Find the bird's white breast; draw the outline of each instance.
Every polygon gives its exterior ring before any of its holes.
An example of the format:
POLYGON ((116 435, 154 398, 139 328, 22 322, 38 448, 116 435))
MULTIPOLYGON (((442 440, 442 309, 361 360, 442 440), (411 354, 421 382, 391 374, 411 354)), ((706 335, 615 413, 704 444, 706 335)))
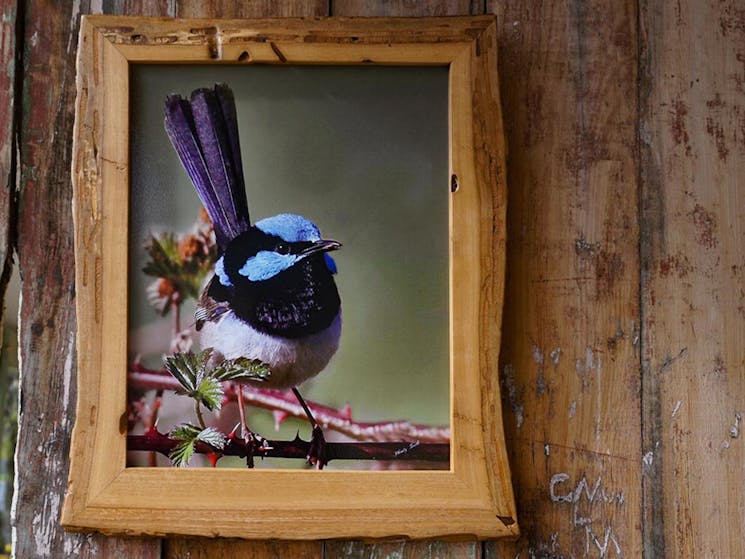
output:
POLYGON ((227 359, 242 357, 259 360, 269 365, 272 372, 270 378, 259 386, 281 389, 289 388, 298 385, 319 373, 327 364, 338 348, 341 331, 341 312, 339 312, 330 326, 320 332, 300 338, 285 338, 266 334, 256 330, 230 313, 226 313, 217 322, 206 322, 201 332, 201 344, 204 348, 211 347, 220 353, 227 359))

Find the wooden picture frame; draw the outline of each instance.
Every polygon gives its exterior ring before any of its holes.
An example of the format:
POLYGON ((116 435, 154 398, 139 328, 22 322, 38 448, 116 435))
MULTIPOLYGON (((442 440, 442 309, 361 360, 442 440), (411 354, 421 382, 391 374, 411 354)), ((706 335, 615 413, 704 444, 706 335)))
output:
POLYGON ((496 20, 492 17, 412 19, 348 19, 184 20, 84 15, 80 33, 73 167, 78 336, 78 413, 72 439, 69 481, 61 523, 70 530, 97 530, 105 533, 158 535, 175 534, 263 539, 517 537, 518 529, 501 416, 498 369, 504 278, 506 221, 505 151, 498 86, 496 20), (126 467, 127 411, 126 407, 127 297, 127 249, 129 174, 129 88, 130 64, 167 63, 350 65, 436 65, 449 66, 450 228, 450 344, 451 420, 450 469, 445 471, 321 471, 126 467))

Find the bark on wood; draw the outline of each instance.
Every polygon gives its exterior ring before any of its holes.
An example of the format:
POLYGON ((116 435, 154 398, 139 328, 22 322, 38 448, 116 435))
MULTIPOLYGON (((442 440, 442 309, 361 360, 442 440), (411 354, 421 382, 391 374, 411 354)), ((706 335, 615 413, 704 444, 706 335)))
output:
POLYGON ((462 559, 471 559, 481 557, 481 544, 475 541, 465 542, 452 542, 430 541, 409 542, 399 541, 380 543, 367 543, 359 541, 331 541, 326 543, 324 548, 325 556, 330 559, 342 557, 348 558, 367 559, 387 558, 406 559, 433 558, 462 559))
POLYGON ((15 358, 11 353, 14 349, 7 341, 16 340, 12 332, 4 332, 5 318, 5 296, 13 265, 12 258, 14 247, 15 205, 15 170, 14 147, 15 119, 15 85, 17 76, 15 63, 17 54, 16 45, 17 14, 15 2, 8 0, 0 0, 0 12, 2 16, 0 23, 0 66, 5 69, 0 75, 0 493, 3 497, 0 502, 0 550, 8 542, 10 533, 9 502, 12 485, 13 467, 13 454, 17 409, 16 403, 15 378, 10 373, 16 369, 7 365, 15 358))
POLYGON ((429 0, 424 2, 407 0, 335 0, 331 3, 333 16, 395 17, 417 17, 440 16, 473 15, 480 15, 484 13, 483 3, 477 0, 429 0))
POLYGON ((75 59, 80 15, 91 10, 87 3, 68 2, 54 3, 30 1, 22 6, 24 21, 22 41, 24 46, 22 127, 20 131, 20 172, 18 222, 19 267, 23 282, 19 330, 21 381, 21 399, 17 453, 18 474, 14 521, 17 537, 14 552, 17 557, 99 557, 103 556, 160 557, 160 546, 157 540, 132 539, 125 540, 65 533, 59 525, 59 515, 67 478, 69 435, 73 424, 76 394, 75 363, 74 269, 72 243, 70 163, 70 143, 75 95, 75 59))
POLYGON ((209 559, 225 557, 239 559, 273 559, 284 557, 295 559, 319 559, 323 557, 323 542, 246 541, 227 539, 218 541, 202 538, 173 538, 165 541, 163 559, 209 559))
MULTIPOLYGON (((4 301, 5 292, 12 268, 12 258, 14 241, 15 209, 15 161, 14 146, 15 120, 16 58, 17 54, 16 45, 17 24, 16 19, 16 8, 14 0, 1 0, 0 5, 2 16, 0 23, 0 64, 5 70, 0 73, 0 236, 0 301, 4 301)), ((0 321, 5 307, 0 302, 0 321)))
POLYGON ((226 18, 292 17, 328 16, 328 3, 324 0, 266 0, 235 2, 228 0, 211 0, 207 1, 195 0, 177 0, 176 5, 176 17, 191 18, 213 17, 226 18))
POLYGON ((639 321, 636 138, 636 14, 634 2, 590 3, 575 1, 561 4, 493 1, 488 8, 501 16, 500 75, 507 134, 509 199, 506 307, 501 362, 506 429, 523 538, 516 544, 488 544, 489 557, 640 557, 642 545, 639 529, 641 471, 638 333, 639 321))
POLYGON ((745 456, 741 433, 745 399, 745 215, 745 10, 741 1, 686 1, 670 3, 641 1, 641 120, 640 135, 643 213, 642 278, 644 465, 644 532, 646 557, 744 557, 745 549, 741 528, 745 522, 745 495, 742 490, 745 456))

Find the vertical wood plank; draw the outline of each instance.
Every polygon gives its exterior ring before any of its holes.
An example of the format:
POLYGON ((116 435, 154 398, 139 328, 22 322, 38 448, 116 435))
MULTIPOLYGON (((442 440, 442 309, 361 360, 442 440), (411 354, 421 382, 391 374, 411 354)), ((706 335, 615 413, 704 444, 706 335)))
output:
POLYGON ((247 541, 229 539, 213 540, 202 538, 170 538, 165 544, 163 559, 208 559, 226 557, 238 559, 273 559, 284 557, 295 559, 321 559, 323 548, 321 542, 247 541))
POLYGON ((332 0, 332 16, 395 17, 455 16, 460 15, 479 15, 484 13, 483 1, 475 0, 430 0, 414 2, 410 0, 332 0))
MULTIPOLYGON (((76 379, 74 262, 72 240, 70 164, 75 92, 75 64, 80 15, 91 11, 90 3, 69 1, 53 3, 31 0, 22 5, 23 77, 22 117, 19 139, 18 249, 22 299, 19 328, 20 388, 19 431, 16 455, 18 467, 14 503, 15 557, 107 557, 160 558, 160 541, 153 539, 122 539, 64 533, 58 523, 67 478, 69 437, 75 419, 76 379)), ((138 3, 129 2, 129 8, 135 12, 138 3)))
POLYGON ((192 18, 205 17, 234 18, 281 17, 300 17, 323 16, 328 15, 328 2, 324 0, 260 0, 237 2, 226 0, 178 0, 176 6, 176 17, 192 18))
POLYGON ((16 29, 17 13, 15 0, 0 0, 0 66, 5 69, 0 73, 0 497, 0 553, 4 552, 5 546, 10 543, 9 499, 12 492, 13 455, 17 409, 16 402, 14 367, 10 366, 13 348, 9 342, 16 339, 14 334, 3 331, 6 323, 5 297, 13 266, 14 234, 16 205, 15 200, 15 166, 14 153, 16 73, 17 39, 16 29))
MULTIPOLYGON (((481 557, 482 547, 478 542, 468 542, 450 543, 437 541, 369 543, 357 541, 328 541, 325 545, 325 556, 330 558, 341 557, 367 558, 390 557, 403 558, 436 557, 464 559, 481 557)), ((376 16, 399 17, 420 17, 440 15, 477 15, 483 13, 483 3, 464 0, 457 2, 443 2, 436 0, 420 2, 388 2, 357 0, 335 0, 332 4, 332 16, 346 16, 369 17, 376 16)))
POLYGON ((741 489, 745 471, 745 453, 741 433, 745 402, 745 150, 745 7, 740 0, 669 2, 647 0, 641 1, 641 146, 643 211, 642 278, 644 433, 645 556, 650 557, 745 557, 742 527, 745 522, 745 495, 741 489))
POLYGON ((114 15, 134 15, 147 16, 176 17, 176 0, 105 0, 102 4, 102 13, 114 15))
POLYGON ((634 2, 532 2, 494 0, 486 8, 500 16, 500 77, 507 138, 509 190, 507 276, 501 362, 506 430, 523 536, 517 544, 489 543, 487 557, 641 557, 641 463, 639 375, 639 283, 636 140, 636 11, 634 2))
MULTIPOLYGON (((12 270, 12 257, 14 240, 15 210, 15 171, 14 142, 15 124, 14 120, 16 83, 16 22, 17 13, 15 0, 0 0, 0 66, 5 69, 0 73, 0 237, 0 301, 4 301, 5 290, 12 270)), ((0 331, 2 328, 2 319, 4 304, 0 303, 0 331)))
POLYGON ((464 542, 453 542, 431 541, 409 542, 398 541, 372 544, 354 540, 344 541, 326 541, 325 550, 325 558, 330 559, 340 558, 371 559, 410 559, 431 558, 454 559, 476 559, 481 557, 481 543, 476 541, 464 542))

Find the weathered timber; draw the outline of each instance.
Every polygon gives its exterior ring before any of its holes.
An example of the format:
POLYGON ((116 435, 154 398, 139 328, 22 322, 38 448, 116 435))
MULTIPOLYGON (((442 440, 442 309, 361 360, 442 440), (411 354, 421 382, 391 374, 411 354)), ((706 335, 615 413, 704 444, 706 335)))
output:
POLYGON ((509 188, 507 289, 501 367, 506 428, 523 537, 517 544, 488 544, 488 557, 640 557, 642 545, 639 527, 641 468, 639 374, 639 317, 636 131, 636 12, 634 2, 592 3, 578 1, 533 3, 506 0, 488 3, 501 22, 499 69, 507 135, 509 188))
MULTIPOLYGON (((17 535, 14 551, 16 557, 78 557, 125 556, 136 558, 160 557, 160 541, 133 539, 125 540, 65 533, 58 522, 67 476, 70 432, 73 426, 76 395, 75 296, 71 209, 71 144, 75 96, 75 64, 80 16, 90 11, 89 3, 67 2, 54 3, 29 1, 20 8, 24 18, 20 39, 23 43, 23 90, 19 136, 18 215, 17 221, 19 266, 22 281, 19 335, 21 405, 16 459, 19 466, 13 521, 17 535)), ((139 5, 131 1, 129 9, 136 10, 139 5)))
POLYGON ((745 452, 741 432, 745 401, 745 222, 745 7, 739 0, 665 2, 641 1, 640 148, 642 176, 642 347, 643 367, 644 541, 646 557, 745 557, 742 527, 745 522, 745 452))
MULTIPOLYGON (((742 556, 742 487, 743 333, 743 137, 743 12, 737 1, 606 3, 536 3, 490 0, 487 8, 500 16, 500 78, 510 156, 508 167, 510 198, 507 305, 502 375, 509 442, 524 536, 516 546, 487 544, 487 557, 614 557, 619 555, 655 557, 742 556), (641 226, 641 267, 634 247, 641 226), (642 203, 639 226, 636 217, 639 186, 642 203), (644 512, 639 504, 642 479, 644 483, 644 512)), ((12 0, 3 6, 3 61, 16 29, 22 31, 23 73, 0 87, 1 111, 23 98, 21 140, 22 226, 6 204, 16 180, 7 164, 13 134, 0 117, 0 170, 9 189, 0 196, 0 223, 18 228, 24 299, 21 354, 25 371, 20 459, 30 463, 21 478, 17 556, 160 557, 159 545, 148 556, 138 540, 62 535, 55 517, 66 475, 66 432, 73 418, 59 414, 66 392, 74 402, 74 353, 69 344, 74 327, 69 212, 69 149, 77 17, 91 8, 87 3, 26 3, 19 12, 12 0), (24 92, 11 90, 14 82, 23 83, 24 92), (40 445, 47 460, 38 460, 40 445)), ((331 542, 303 544, 170 539, 165 547, 165 557, 277 557, 481 556, 480 544, 331 542)), ((190 16, 323 15, 327 2, 210 2, 113 0, 101 3, 108 14, 190 16)), ((481 3, 333 1, 334 15, 436 15, 456 5, 477 14, 481 3)), ((0 236, 0 255, 5 263, 10 241, 0 236)))

